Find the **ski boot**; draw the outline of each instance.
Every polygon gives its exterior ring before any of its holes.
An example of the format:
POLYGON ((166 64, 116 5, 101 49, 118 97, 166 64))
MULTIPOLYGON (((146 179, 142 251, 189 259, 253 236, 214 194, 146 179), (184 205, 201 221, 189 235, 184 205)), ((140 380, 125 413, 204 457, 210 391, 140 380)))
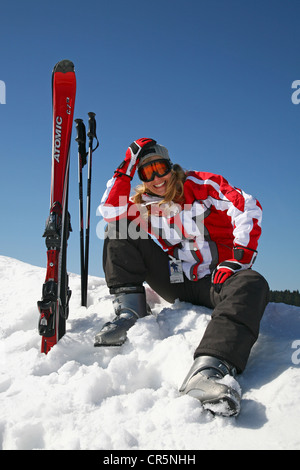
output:
POLYGON ((143 286, 124 286, 126 287, 115 288, 111 289, 111 293, 116 294, 113 303, 116 316, 112 322, 105 323, 101 330, 95 337, 94 347, 103 346, 120 346, 127 340, 127 332, 135 323, 138 319, 151 314, 151 310, 146 301, 145 290, 143 286))
POLYGON ((212 356, 198 356, 195 360, 180 389, 180 393, 189 395, 198 399, 202 404, 204 408, 210 410, 213 414, 225 416, 237 416, 240 411, 241 390, 239 384, 234 378, 236 374, 236 369, 224 361, 212 356))

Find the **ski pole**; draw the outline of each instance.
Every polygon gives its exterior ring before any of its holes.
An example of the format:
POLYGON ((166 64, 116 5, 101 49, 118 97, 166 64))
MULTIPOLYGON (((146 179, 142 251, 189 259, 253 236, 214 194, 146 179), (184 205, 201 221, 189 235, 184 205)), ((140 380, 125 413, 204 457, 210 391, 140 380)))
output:
POLYGON ((79 192, 79 212, 80 234, 80 251, 81 273, 81 305, 86 306, 85 281, 84 253, 84 239, 83 216, 83 194, 82 173, 82 169, 87 162, 86 141, 86 129, 82 119, 76 119, 75 122, 76 124, 77 136, 75 140, 78 142, 78 170, 79 192))
POLYGON ((85 248, 85 254, 84 277, 84 282, 85 302, 87 302, 88 280, 88 274, 89 252, 89 244, 90 222, 90 217, 91 195, 91 187, 92 165, 92 155, 94 151, 98 148, 99 144, 98 139, 96 135, 96 126, 95 113, 91 112, 88 113, 89 119, 88 123, 89 125, 89 129, 87 135, 89 138, 88 163, 88 169, 87 192, 87 198, 86 221, 86 225, 85 248), (97 139, 97 145, 93 150, 93 139, 97 139))

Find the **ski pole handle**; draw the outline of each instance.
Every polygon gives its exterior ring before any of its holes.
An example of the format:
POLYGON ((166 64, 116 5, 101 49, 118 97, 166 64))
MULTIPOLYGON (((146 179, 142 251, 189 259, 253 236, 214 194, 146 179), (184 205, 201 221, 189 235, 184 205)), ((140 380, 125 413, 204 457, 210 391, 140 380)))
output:
POLYGON ((87 154, 86 149, 86 129, 83 120, 78 118, 79 119, 75 119, 77 134, 77 136, 75 140, 78 142, 78 151, 80 155, 81 155, 83 159, 85 158, 87 154))
POLYGON ((85 131, 85 126, 83 122, 83 120, 78 118, 79 119, 75 119, 77 134, 77 136, 75 140, 80 143, 85 141, 86 140, 85 131))
POLYGON ((96 136, 96 123, 95 116, 96 114, 92 112, 89 112, 88 114, 89 118, 89 122, 88 120, 89 125, 89 129, 87 134, 89 138, 95 138, 96 136))
POLYGON ((96 133, 96 123, 95 116, 96 114, 92 112, 90 112, 88 113, 89 119, 88 123, 89 125, 89 129, 87 134, 89 138, 89 146, 92 147, 92 143, 94 138, 97 140, 97 144, 93 151, 99 146, 99 142, 96 133))

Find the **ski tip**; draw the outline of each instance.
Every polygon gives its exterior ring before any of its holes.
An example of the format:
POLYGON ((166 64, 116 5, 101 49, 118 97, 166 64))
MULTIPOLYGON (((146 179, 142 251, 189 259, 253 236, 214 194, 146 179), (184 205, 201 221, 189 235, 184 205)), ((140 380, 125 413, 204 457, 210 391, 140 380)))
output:
POLYGON ((74 72, 75 68, 73 62, 67 59, 59 61, 59 62, 54 66, 53 73, 58 72, 66 73, 69 72, 74 72))

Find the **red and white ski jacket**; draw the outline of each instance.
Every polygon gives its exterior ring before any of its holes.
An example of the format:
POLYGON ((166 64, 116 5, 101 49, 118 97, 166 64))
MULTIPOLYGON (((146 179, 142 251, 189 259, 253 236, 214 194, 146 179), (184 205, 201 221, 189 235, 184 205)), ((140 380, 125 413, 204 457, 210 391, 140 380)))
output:
POLYGON ((222 176, 206 172, 189 171, 184 186, 184 196, 185 200, 183 204, 159 204, 161 198, 144 193, 142 205, 134 204, 130 197, 131 185, 131 179, 126 176, 115 176, 109 180, 99 208, 101 214, 107 222, 122 221, 131 226, 131 237, 134 232, 137 237, 141 235, 140 228, 149 234, 161 247, 165 251, 176 258, 182 260, 182 264, 185 275, 191 280, 197 280, 211 273, 220 262, 233 258, 233 247, 237 245, 256 250, 261 231, 262 208, 257 200, 243 191, 230 185, 222 176), (150 205, 150 214, 146 209, 150 205))

